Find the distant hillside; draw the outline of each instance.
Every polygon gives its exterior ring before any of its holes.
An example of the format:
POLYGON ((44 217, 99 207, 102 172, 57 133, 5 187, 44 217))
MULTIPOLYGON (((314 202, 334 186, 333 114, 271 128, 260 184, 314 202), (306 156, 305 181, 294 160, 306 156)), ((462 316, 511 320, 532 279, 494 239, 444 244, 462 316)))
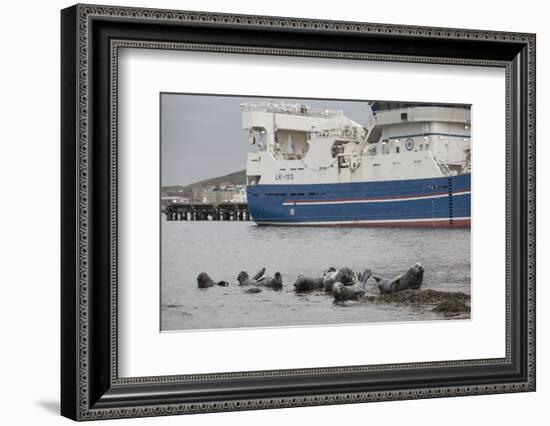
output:
POLYGON ((203 187, 216 186, 222 183, 228 183, 236 185, 242 185, 246 184, 246 173, 244 169, 240 171, 221 176, 203 180, 184 186, 178 185, 162 187, 163 191, 168 192, 185 192, 190 191, 198 187, 203 187))

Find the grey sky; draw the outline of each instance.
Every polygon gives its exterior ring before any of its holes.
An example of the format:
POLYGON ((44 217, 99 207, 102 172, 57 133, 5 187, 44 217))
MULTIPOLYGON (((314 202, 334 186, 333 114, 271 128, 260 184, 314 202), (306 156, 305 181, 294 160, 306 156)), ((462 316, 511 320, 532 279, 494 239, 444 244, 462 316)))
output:
POLYGON ((293 103, 302 102, 314 108, 337 109, 343 110, 345 115, 362 125, 366 125, 367 110, 365 101, 331 101, 225 96, 174 94, 161 94, 161 185, 166 186, 179 184, 183 185, 245 169, 247 153, 250 148, 246 131, 241 128, 240 104, 244 102, 282 102, 293 103))

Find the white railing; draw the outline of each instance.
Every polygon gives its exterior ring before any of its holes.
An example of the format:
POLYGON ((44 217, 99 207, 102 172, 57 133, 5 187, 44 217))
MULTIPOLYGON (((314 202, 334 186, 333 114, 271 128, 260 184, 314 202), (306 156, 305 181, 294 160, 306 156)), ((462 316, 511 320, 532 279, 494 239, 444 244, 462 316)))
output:
POLYGON ((321 138, 326 138, 343 137, 347 139, 354 140, 363 140, 366 135, 366 131, 363 127, 351 126, 342 127, 328 129, 326 128, 319 128, 313 127, 308 133, 308 140, 311 140, 312 137, 321 138))
POLYGON ((272 103, 268 102, 266 103, 241 103, 240 106, 242 112, 256 111, 261 112, 266 112, 282 114, 300 115, 313 117, 332 118, 344 115, 342 110, 335 110, 312 108, 304 104, 300 104, 272 103))

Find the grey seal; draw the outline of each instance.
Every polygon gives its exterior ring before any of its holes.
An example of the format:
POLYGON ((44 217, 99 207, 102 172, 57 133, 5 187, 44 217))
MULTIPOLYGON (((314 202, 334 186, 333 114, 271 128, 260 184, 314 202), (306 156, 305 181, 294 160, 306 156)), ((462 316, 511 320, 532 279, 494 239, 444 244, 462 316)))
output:
POLYGON ((400 275, 392 280, 380 276, 374 275, 373 276, 378 285, 380 292, 385 293, 394 293, 400 291, 412 289, 415 290, 420 288, 423 282, 424 268, 420 263, 416 263, 405 273, 400 275))
POLYGON ((293 285, 294 286, 294 290, 298 292, 309 291, 317 289, 322 289, 324 285, 324 277, 314 278, 308 277, 301 275, 297 277, 297 278, 293 285))
POLYGON ((241 271, 238 275, 237 280, 241 286, 254 285, 256 285, 258 280, 262 278, 265 273, 266 269, 267 268, 263 267, 252 277, 248 276, 250 275, 245 271, 241 271))
POLYGON ((241 271, 237 276, 237 280, 241 286, 256 285, 256 280, 251 278, 250 278, 249 274, 245 271, 241 271))
POLYGON ((207 273, 203 272, 201 272, 197 277, 197 284, 199 288, 207 288, 212 287, 216 285, 221 286, 226 286, 230 285, 225 281, 222 281, 216 282, 210 278, 210 277, 207 273))
POLYGON ((338 270, 332 267, 323 274, 324 279, 324 283, 323 287, 326 292, 332 292, 334 283, 339 282, 345 286, 349 286, 354 285, 357 281, 357 275, 348 267, 343 267, 338 270))
POLYGON ((248 285, 257 286, 271 288, 277 290, 282 289, 283 285, 282 277, 280 273, 276 272, 273 277, 263 276, 265 272, 265 268, 263 268, 251 278, 246 271, 242 271, 238 274, 237 278, 239 285, 244 286, 250 286, 248 285))
POLYGON ((346 286, 347 285, 353 285, 357 282, 357 277, 355 273, 348 267, 343 267, 338 270, 336 277, 336 281, 341 283, 346 286))
POLYGON ((252 277, 253 280, 257 280, 261 278, 265 273, 267 268, 263 267, 252 277))
POLYGON ((269 277, 263 277, 258 280, 257 283, 258 286, 267 287, 276 290, 281 290, 283 286, 283 283, 282 276, 279 272, 275 272, 273 278, 269 277))
POLYGON ((333 267, 328 268, 323 274, 323 286, 324 290, 328 292, 332 292, 332 290, 333 286, 336 281, 337 272, 339 272, 333 267))
POLYGON ((372 274, 370 270, 366 269, 362 275, 361 273, 361 281, 353 285, 349 286, 345 286, 343 283, 339 282, 334 283, 332 292, 334 297, 334 302, 339 303, 344 302, 350 300, 357 300, 365 296, 366 288, 366 284, 368 280, 372 274))

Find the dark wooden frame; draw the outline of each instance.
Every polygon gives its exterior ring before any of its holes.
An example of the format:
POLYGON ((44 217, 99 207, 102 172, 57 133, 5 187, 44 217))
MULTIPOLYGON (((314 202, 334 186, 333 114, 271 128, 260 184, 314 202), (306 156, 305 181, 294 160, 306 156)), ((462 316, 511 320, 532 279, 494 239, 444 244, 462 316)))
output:
POLYGON ((535 35, 527 34, 345 22, 81 5, 63 9, 61 16, 62 181, 61 386, 61 414, 75 420, 253 409, 525 391, 535 391, 535 35), (117 50, 121 47, 208 50, 271 55, 291 55, 339 58, 346 60, 372 60, 494 66, 506 68, 507 92, 507 124, 506 205, 506 233, 507 337, 505 358, 375 366, 347 366, 297 370, 283 370, 187 376, 120 378, 117 372, 117 175, 116 126, 117 50))

